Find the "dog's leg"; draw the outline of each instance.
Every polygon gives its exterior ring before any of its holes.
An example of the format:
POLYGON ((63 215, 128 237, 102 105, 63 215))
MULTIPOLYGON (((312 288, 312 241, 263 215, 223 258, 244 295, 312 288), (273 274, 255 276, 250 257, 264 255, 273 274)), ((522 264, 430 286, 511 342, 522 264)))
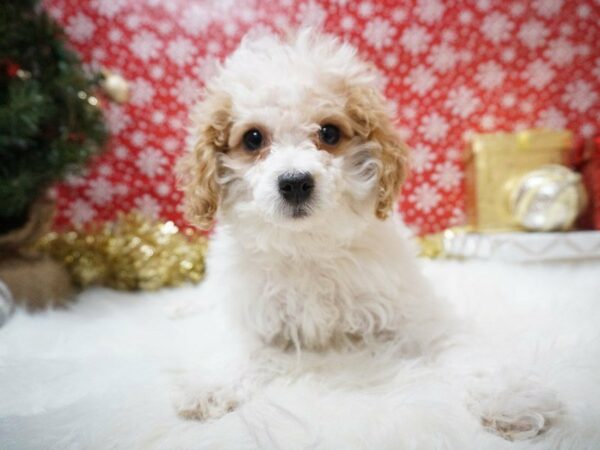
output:
POLYGON ((260 389, 279 374, 289 365, 290 358, 281 357, 273 358, 274 353, 262 350, 252 352, 247 360, 213 365, 211 370, 200 368, 177 374, 176 379, 173 401, 176 411, 182 418, 200 420, 217 419, 238 408, 251 398, 256 391, 260 389))
POLYGON ((505 439, 512 441, 532 438, 548 429, 552 424, 563 412, 563 408, 553 391, 543 386, 539 381, 532 378, 507 378, 505 373, 490 377, 483 377, 469 391, 468 404, 473 413, 479 417, 485 429, 500 436, 505 439))

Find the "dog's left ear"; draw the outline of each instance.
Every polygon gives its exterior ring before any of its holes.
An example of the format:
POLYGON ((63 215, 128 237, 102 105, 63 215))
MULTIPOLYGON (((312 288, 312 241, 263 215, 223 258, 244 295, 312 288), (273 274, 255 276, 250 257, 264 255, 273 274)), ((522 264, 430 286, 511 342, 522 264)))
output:
POLYGON ((379 157, 381 165, 379 172, 379 183, 375 211, 375 215, 382 220, 388 217, 389 213, 392 209, 401 185, 406 177, 408 169, 408 150, 395 129, 383 98, 375 89, 367 86, 361 86, 350 90, 347 103, 347 113, 352 120, 354 131, 365 139, 379 144, 379 157))

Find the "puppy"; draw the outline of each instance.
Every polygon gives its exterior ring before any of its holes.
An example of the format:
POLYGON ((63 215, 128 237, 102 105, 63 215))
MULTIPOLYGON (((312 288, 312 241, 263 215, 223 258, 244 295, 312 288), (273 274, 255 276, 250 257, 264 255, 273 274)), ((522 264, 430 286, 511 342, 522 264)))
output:
POLYGON ((194 115, 196 129, 193 149, 182 161, 180 171, 190 220, 206 230, 217 220, 207 260, 208 270, 204 288, 226 308, 235 330, 245 333, 244 339, 251 343, 245 364, 228 372, 236 374, 229 380, 209 380, 177 405, 183 417, 205 420, 221 416, 246 401, 256 389, 278 374, 307 370, 316 355, 327 355, 322 361, 335 361, 336 355, 383 355, 387 358, 434 358, 448 341, 454 322, 445 304, 437 299, 417 268, 413 249, 400 231, 401 227, 391 216, 399 188, 407 173, 407 148, 398 136, 372 67, 360 59, 353 47, 306 28, 287 41, 271 36, 245 40, 206 85, 203 98, 194 115))

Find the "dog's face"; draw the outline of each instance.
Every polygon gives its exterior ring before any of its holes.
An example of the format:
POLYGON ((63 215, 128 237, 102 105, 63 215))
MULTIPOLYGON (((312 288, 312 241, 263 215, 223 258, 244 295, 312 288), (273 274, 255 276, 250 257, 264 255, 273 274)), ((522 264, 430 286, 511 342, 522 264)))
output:
POLYGON ((405 172, 406 150, 393 129, 382 98, 375 88, 375 77, 369 67, 358 59, 352 48, 326 36, 314 36, 306 29, 286 44, 273 37, 243 42, 239 49, 226 61, 215 78, 208 82, 203 101, 199 104, 196 115, 197 134, 193 152, 183 160, 183 178, 190 217, 198 226, 209 227, 220 208, 220 220, 227 222, 265 224, 284 229, 299 230, 314 229, 342 222, 348 224, 375 216, 382 219, 388 215, 405 172))

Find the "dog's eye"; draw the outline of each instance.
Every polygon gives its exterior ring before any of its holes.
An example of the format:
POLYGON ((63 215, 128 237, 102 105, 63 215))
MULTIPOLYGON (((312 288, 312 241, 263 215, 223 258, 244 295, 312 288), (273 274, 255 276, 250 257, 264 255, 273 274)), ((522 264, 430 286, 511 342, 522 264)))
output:
POLYGON ((263 137, 260 131, 256 129, 251 129, 244 134, 243 139, 243 144, 247 151, 255 151, 260 149, 263 143, 263 137))
POLYGON ((319 131, 319 136, 321 141, 325 144, 331 146, 335 145, 339 142, 340 138, 340 131, 338 127, 334 125, 330 124, 326 124, 321 127, 319 131))

